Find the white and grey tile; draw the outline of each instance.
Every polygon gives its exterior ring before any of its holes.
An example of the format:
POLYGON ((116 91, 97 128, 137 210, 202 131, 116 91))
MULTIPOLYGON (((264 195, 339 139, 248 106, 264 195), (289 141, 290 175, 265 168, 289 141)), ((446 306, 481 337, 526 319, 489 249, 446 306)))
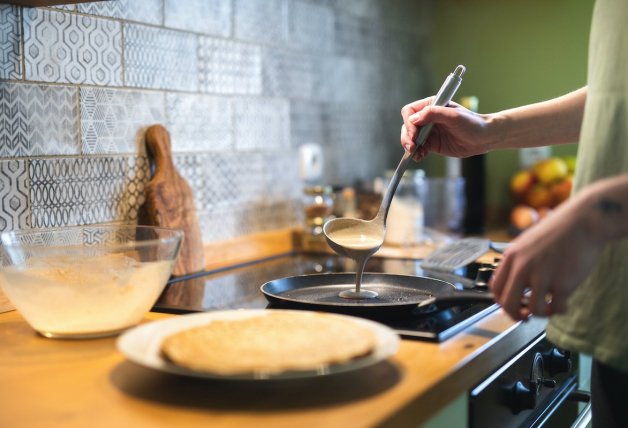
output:
POLYGON ((121 23, 111 20, 55 11, 50 9, 24 8, 24 50, 26 58, 25 75, 28 80, 51 82, 63 82, 80 84, 111 85, 118 86, 122 84, 122 42, 121 23))
POLYGON ((0 4, 0 79, 22 79, 22 73, 21 26, 20 15, 20 9, 16 6, 4 4, 0 4))
POLYGON ((80 92, 80 111, 82 154, 125 153, 144 153, 143 140, 143 132, 145 127, 165 121, 164 106, 164 94, 159 92, 137 91, 102 88, 95 88, 81 87, 80 92))
POLYGON ((105 222, 136 220, 139 205, 143 202, 145 185, 148 179, 148 164, 145 157, 100 157, 33 159, 29 161, 29 177, 31 182, 30 195, 32 216, 31 221, 32 226, 37 228, 100 223, 105 222))
POLYGON ((308 143, 324 144, 327 139, 325 129, 325 109, 321 103, 299 100, 295 100, 290 102, 290 141, 291 147, 297 147, 303 144, 308 143))
POLYGON ((308 51, 329 52, 333 51, 335 38, 334 37, 335 27, 333 10, 328 6, 321 4, 305 1, 296 0, 289 3, 289 41, 291 45, 297 48, 308 51))
POLYGON ((390 7, 388 2, 377 0, 331 0, 337 8, 347 12, 352 15, 357 17, 369 19, 375 19, 381 16, 383 7, 390 7))
POLYGON ((232 32, 231 25, 232 4, 231 0, 188 0, 184 1, 176 0, 165 0, 165 26, 183 30, 225 37, 230 36, 232 32))
POLYGON ((375 60, 381 52, 381 39, 382 31, 376 23, 350 14, 345 12, 340 12, 335 15, 335 29, 334 33, 335 39, 335 52, 340 55, 344 55, 359 58, 369 58, 375 60))
POLYGON ((348 56, 332 56, 321 58, 316 65, 318 70, 315 74, 315 78, 313 93, 313 98, 320 102, 349 102, 353 100, 358 91, 358 87, 359 83, 356 77, 358 72, 357 67, 356 58, 348 56))
POLYGON ((0 157, 11 157, 78 154, 80 150, 78 131, 78 91, 76 87, 27 84, 0 82, 0 157))
POLYGON ((29 202, 30 184, 26 162, 26 160, 15 160, 0 160, 0 231, 31 228, 30 214, 31 215, 29 202))
POLYGON ((302 193, 302 184, 300 180, 299 173, 298 151, 294 149, 288 150, 281 150, 273 152, 267 152, 262 154, 262 163, 264 166, 265 194, 267 202, 274 204, 287 199, 299 199, 302 193))
POLYGON ((253 95, 262 93, 262 70, 261 47, 251 44, 237 42, 233 41, 202 36, 199 40, 198 56, 200 88, 201 92, 224 94, 246 94, 253 95))
POLYGON ((275 97, 286 97, 296 99, 311 99, 313 95, 315 78, 315 74, 317 70, 314 57, 290 50, 263 48, 263 94, 275 97))
POLYGON ((77 9, 77 5, 75 4, 67 4, 63 5, 54 5, 48 6, 54 9, 56 9, 68 11, 74 11, 77 9))
POLYGON ((288 41, 288 0, 234 0, 234 38, 259 43, 277 45, 287 45, 288 41))
POLYGON ((197 36, 187 33, 132 24, 124 24, 125 66, 125 82, 127 86, 136 87, 190 91, 198 90, 197 43, 197 36))
POLYGON ((166 98, 166 104, 167 126, 170 132, 172 143, 172 150, 176 152, 187 151, 226 151, 234 148, 233 135, 233 112, 231 99, 226 97, 207 95, 176 93, 167 93, 166 98))
POLYGON ((276 98, 247 98, 238 98, 234 103, 235 119, 235 146, 238 151, 263 151, 289 147, 290 118, 289 103, 286 99, 276 98))
POLYGON ((110 0, 108 1, 103 1, 84 3, 79 3, 77 6, 78 11, 83 13, 122 19, 126 20, 159 25, 163 24, 163 5, 162 0, 110 0))
POLYGON ((258 154, 245 157, 233 152, 210 154, 204 153, 192 154, 174 154, 175 164, 183 176, 190 184, 195 194, 197 209, 204 210, 225 207, 236 208, 260 200, 265 200, 267 193, 265 167, 262 157, 258 154))

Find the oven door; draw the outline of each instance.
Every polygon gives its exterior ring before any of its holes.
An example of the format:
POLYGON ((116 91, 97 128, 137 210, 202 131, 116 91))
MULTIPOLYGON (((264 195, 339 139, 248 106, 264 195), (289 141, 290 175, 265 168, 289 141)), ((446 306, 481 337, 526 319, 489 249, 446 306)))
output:
POLYGON ((469 426, 486 428, 495 427, 562 427, 585 426, 590 418, 590 394, 578 391, 577 360, 574 356, 555 347, 545 339, 544 333, 509 360, 496 372, 483 381, 469 393, 469 426))

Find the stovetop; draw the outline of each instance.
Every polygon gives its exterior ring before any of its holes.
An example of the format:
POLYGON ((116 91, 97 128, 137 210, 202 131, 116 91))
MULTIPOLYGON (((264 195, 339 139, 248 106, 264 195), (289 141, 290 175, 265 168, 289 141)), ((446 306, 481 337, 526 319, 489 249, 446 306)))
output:
MULTIPOLYGON (((317 273, 355 272, 354 261, 337 255, 305 253, 292 253, 248 264, 196 274, 171 280, 153 308, 154 311, 173 313, 184 313, 246 308, 272 308, 260 290, 260 286, 268 281, 285 277, 317 273)), ((429 307, 407 313, 400 317, 372 318, 391 327, 404 337, 439 342, 449 338, 497 309, 497 304, 474 303, 447 308, 429 307)), ((428 272, 421 269, 420 261, 407 259, 390 259, 374 257, 368 261, 365 271, 368 272, 431 277, 448 281, 459 289, 475 287, 473 280, 477 272, 478 265, 472 264, 451 274, 428 272)), ((480 288, 475 288, 479 293, 484 291, 480 288)))

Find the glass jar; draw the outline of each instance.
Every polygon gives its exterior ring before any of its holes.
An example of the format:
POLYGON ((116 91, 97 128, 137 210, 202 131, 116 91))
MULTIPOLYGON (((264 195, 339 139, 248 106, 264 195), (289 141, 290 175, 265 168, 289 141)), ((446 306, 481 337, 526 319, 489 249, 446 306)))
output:
MULTIPOLYGON (((424 222, 423 206, 421 197, 423 190, 425 175, 423 170, 416 170, 412 171, 406 171, 400 181, 392 200, 387 219, 386 242, 390 244, 403 246, 415 244, 422 241, 424 222)), ((384 191, 386 190, 392 176, 392 172, 387 174, 384 191)))
POLYGON ((317 185, 304 188, 303 195, 303 201, 305 233, 314 236, 319 236, 323 237, 323 232, 322 228, 325 222, 330 219, 333 211, 333 198, 331 186, 323 186, 317 185))

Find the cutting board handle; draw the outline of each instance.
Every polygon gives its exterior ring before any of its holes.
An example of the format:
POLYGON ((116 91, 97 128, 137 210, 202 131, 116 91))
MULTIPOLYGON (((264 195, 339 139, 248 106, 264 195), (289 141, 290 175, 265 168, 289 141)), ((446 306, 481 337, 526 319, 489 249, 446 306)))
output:
POLYGON ((176 264, 173 271, 173 276, 180 276, 204 270, 205 262, 202 241, 192 190, 186 180, 180 175, 175 166, 173 160, 169 132, 161 125, 152 125, 147 129, 145 137, 147 154, 151 164, 152 176, 146 187, 146 197, 145 202, 140 209, 139 218, 140 224, 144 224, 179 229, 184 232, 184 237, 176 264))

